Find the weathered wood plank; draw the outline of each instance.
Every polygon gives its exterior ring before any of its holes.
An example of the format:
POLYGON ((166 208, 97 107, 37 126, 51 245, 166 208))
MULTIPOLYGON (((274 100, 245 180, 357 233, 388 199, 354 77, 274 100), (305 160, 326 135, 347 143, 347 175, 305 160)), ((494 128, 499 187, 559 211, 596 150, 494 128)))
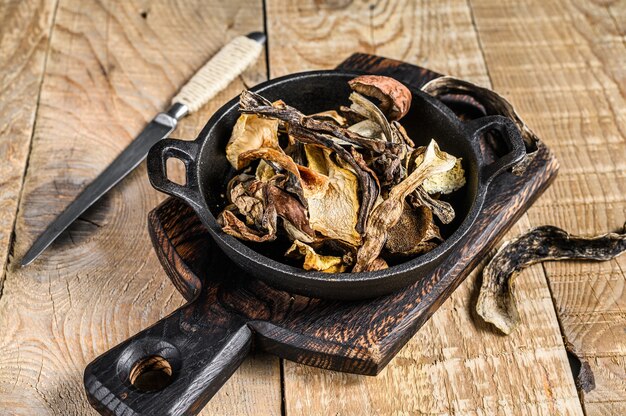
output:
POLYGON ((26 167, 39 96, 39 91, 43 77, 49 42, 49 36, 57 0, 29 0, 18 2, 0 1, 0 161, 0 237, 0 294, 4 277, 5 269, 24 173, 26 167))
MULTIPOLYGON (((58 8, 26 182, 16 226, 15 261, 56 214, 128 144, 152 116, 165 107, 178 87, 227 41, 236 35, 263 28, 262 2, 234 1, 157 2, 129 1, 100 2, 96 1, 62 0, 58 8)), ((14 260, 9 266, 0 307, 0 409, 9 409, 16 414, 83 415, 93 413, 85 397, 82 380, 83 369, 93 358, 177 308, 184 301, 166 277, 152 249, 146 228, 146 213, 163 198, 149 185, 143 164, 78 221, 64 236, 28 268, 18 269, 14 260)), ((278 359, 263 356, 247 361, 208 405, 203 414, 280 414, 280 372, 278 359)), ((197 114, 183 121, 175 136, 193 138, 215 109, 249 83, 253 84, 266 77, 266 63, 262 60, 197 114)))
MULTIPOLYGON (((471 0, 472 6, 494 88, 504 92, 516 106, 522 116, 560 157, 561 171, 555 183, 529 212, 531 225, 553 224, 578 234, 597 234, 620 228, 626 218, 626 71, 626 46, 624 32, 625 10, 623 2, 602 3, 567 0, 553 2, 533 1, 525 2, 505 1, 500 8, 494 8, 489 1, 471 0)), ((626 354, 626 273, 626 258, 622 257, 603 264, 566 262, 544 264, 565 337, 572 343, 581 357, 589 360, 598 388, 583 396, 587 415, 623 414, 626 407, 626 367, 624 361, 626 354)), ((528 278, 525 273, 519 280, 528 278)))
MULTIPOLYGON (((472 274, 407 345, 382 373, 374 379, 325 371, 284 362, 286 414, 482 414, 581 414, 581 407, 576 394, 543 270, 539 266, 530 269, 531 277, 518 284, 517 292, 527 294, 520 306, 521 314, 534 323, 522 327, 510 337, 500 337, 475 318, 470 310, 475 302, 476 273, 472 274)), ((341 52, 358 50, 405 60, 489 86, 489 81, 467 3, 463 1, 421 4, 404 1, 386 1, 370 5, 365 2, 286 2, 268 1, 268 18, 270 70, 273 76, 304 69, 332 67, 342 60, 341 52)), ((525 216, 511 233, 518 233, 530 225, 525 216)))

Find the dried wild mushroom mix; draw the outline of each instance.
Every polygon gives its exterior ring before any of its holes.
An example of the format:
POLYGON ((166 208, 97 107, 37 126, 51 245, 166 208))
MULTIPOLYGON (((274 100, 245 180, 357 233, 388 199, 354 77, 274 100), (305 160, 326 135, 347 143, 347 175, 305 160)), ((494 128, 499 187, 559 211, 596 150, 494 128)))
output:
POLYGON ((398 121, 409 112, 412 94, 401 82, 387 77, 366 75, 351 80, 350 106, 307 115, 281 101, 271 102, 251 91, 244 91, 240 98, 240 115, 226 148, 227 159, 239 173, 230 180, 226 194, 229 204, 217 218, 223 231, 241 240, 256 243, 282 240, 291 245, 284 254, 284 259, 295 259, 304 269, 333 273, 383 270, 391 262, 401 261, 431 250, 443 241, 437 223, 448 224, 454 219, 454 208, 439 197, 456 191, 465 185, 465 175, 459 159, 441 150, 434 139, 426 146, 416 146, 398 121))

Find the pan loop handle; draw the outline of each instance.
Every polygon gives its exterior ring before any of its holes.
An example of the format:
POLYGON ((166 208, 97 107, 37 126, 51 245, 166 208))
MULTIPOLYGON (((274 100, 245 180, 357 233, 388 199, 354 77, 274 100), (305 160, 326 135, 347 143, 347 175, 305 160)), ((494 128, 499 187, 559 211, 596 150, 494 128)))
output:
POLYGON ((196 156, 200 147, 196 141, 187 141, 175 139, 164 139, 157 143, 150 149, 147 159, 147 164, 150 182, 154 188, 169 195, 180 198, 197 212, 200 213, 205 211, 196 172, 197 163, 196 156), (186 183, 183 185, 172 182, 167 176, 167 172, 166 163, 169 158, 175 158, 183 162, 185 170, 186 183))
POLYGON ((525 146, 522 138, 516 126, 511 120, 506 117, 498 115, 492 115, 479 118, 466 123, 466 128, 471 136, 472 145, 477 149, 477 153, 481 153, 479 147, 479 141, 481 136, 489 131, 497 131, 508 148, 508 152, 490 164, 481 166, 480 171, 480 180, 483 184, 488 185, 496 177, 505 170, 511 167, 522 160, 526 154, 525 146))

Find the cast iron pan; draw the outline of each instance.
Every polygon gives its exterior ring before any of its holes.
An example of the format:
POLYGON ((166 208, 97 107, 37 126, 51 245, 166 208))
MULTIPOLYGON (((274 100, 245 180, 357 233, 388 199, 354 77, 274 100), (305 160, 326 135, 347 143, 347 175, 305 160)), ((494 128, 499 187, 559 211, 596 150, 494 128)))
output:
MULTIPOLYGON (((463 160, 467 182, 452 202, 456 212, 456 221, 442 229, 446 241, 430 252, 381 271, 357 273, 330 274, 303 270, 277 261, 280 257, 264 251, 262 247, 254 248, 224 233, 215 220, 225 205, 226 186, 234 171, 225 156, 225 148, 238 115, 238 97, 225 104, 209 121, 195 141, 167 139, 155 144, 148 156, 148 173, 153 186, 164 193, 181 198, 195 210, 217 244, 231 260, 252 275, 278 288, 311 297, 349 300, 369 298, 389 293, 411 284, 435 268, 458 241, 466 234, 480 212, 490 183, 494 177, 523 158, 525 154, 524 143, 515 125, 503 116, 490 116, 464 123, 439 101, 420 91, 411 89, 413 97, 409 113, 400 121, 416 145, 425 145, 434 137, 442 149, 463 160), (497 131, 507 147, 509 152, 491 164, 485 164, 479 145, 480 136, 488 131, 497 131), (186 165, 186 184, 180 185, 167 179, 166 162, 170 158, 179 158, 186 165)), ((349 80, 361 74, 331 70, 297 73, 263 83, 252 89, 271 101, 279 99, 307 114, 311 114, 349 104, 349 80)))

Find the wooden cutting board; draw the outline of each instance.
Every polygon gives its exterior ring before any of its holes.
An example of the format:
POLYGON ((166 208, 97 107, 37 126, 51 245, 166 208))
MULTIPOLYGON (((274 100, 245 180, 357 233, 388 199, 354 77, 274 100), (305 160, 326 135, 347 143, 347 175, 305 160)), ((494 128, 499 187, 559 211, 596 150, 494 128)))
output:
MULTIPOLYGON (((235 370, 251 349, 265 351, 293 361, 322 368, 365 375, 375 375, 382 370, 411 337, 420 328, 553 180, 558 170, 558 163, 549 149, 542 147, 523 177, 507 172, 496 178, 491 185, 482 212, 469 232, 437 269, 411 286, 394 294, 366 301, 344 302, 310 298, 275 289, 239 270, 217 247, 193 211, 178 199, 169 198, 149 214, 148 225, 157 256, 174 284, 189 303, 162 320, 94 360, 85 370, 85 386, 91 403, 103 414, 150 414, 168 411, 173 414, 192 414, 199 411, 235 370), (148 387, 137 388, 141 376, 147 380, 148 387)), ((440 74, 410 64, 370 55, 355 54, 340 65, 341 69, 362 71, 390 76, 418 88, 440 74)), ((466 97, 455 96, 445 102, 461 116, 468 119, 481 116, 482 109, 466 97)), ((485 142, 483 148, 487 157, 493 157, 495 151, 485 142)))

